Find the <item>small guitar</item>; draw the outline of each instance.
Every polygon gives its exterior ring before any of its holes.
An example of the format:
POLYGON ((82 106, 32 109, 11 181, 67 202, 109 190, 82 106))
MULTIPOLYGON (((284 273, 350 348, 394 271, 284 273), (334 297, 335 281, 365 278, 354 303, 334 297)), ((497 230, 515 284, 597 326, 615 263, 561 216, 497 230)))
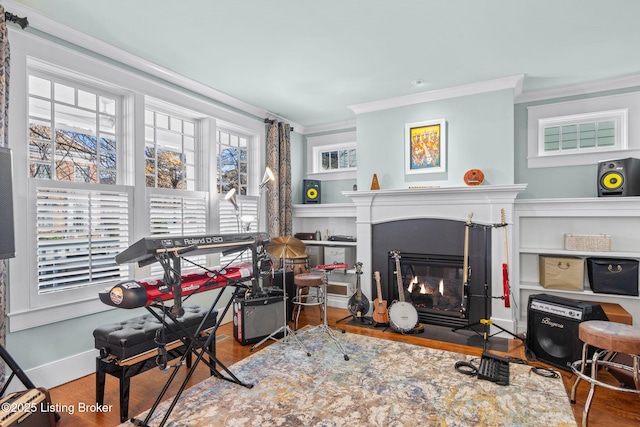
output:
POLYGON ((356 291, 350 298, 348 302, 348 308, 351 313, 354 317, 362 319, 369 309, 369 302, 366 296, 362 293, 361 286, 362 264, 361 262, 356 262, 355 265, 357 278, 356 291))
POLYGON ((395 259, 396 263, 396 274, 399 296, 399 300, 392 303, 389 309, 389 322, 391 327, 398 332, 403 333, 408 333, 418 326, 418 314, 416 309, 412 304, 405 302, 404 289, 401 270, 400 259, 400 255, 398 251, 394 250, 392 255, 395 259))
POLYGON ((382 324, 387 324, 389 320, 387 305, 387 301, 383 299, 381 288, 380 277, 380 272, 376 271, 374 274, 377 286, 377 293, 378 297, 374 300, 373 305, 373 325, 382 324))

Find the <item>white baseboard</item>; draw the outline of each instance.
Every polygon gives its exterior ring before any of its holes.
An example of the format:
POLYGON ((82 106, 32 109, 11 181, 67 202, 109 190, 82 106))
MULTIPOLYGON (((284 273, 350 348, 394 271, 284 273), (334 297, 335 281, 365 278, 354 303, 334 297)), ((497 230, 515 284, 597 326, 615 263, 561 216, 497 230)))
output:
MULTIPOLYGON (((99 355, 97 348, 84 352, 62 359, 24 371, 25 374, 36 387, 42 387, 49 389, 59 386, 66 383, 95 373, 96 367, 96 359, 99 355)), ((26 388, 17 377, 14 377, 7 389, 6 393, 10 393, 23 390, 26 388)), ((232 321, 233 313, 230 309, 223 319, 222 324, 232 321)), ((7 373, 10 374, 9 368, 7 373)))

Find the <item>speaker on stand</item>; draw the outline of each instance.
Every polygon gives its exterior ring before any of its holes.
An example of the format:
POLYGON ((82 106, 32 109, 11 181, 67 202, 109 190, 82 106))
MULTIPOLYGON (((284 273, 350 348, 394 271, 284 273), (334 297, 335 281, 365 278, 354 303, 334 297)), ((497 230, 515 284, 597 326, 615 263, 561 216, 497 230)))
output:
POLYGON ((615 197, 636 196, 640 195, 640 159, 632 158, 625 159, 602 161, 598 163, 598 197, 615 197))
POLYGON ((321 181, 317 180, 309 180, 305 179, 303 182, 303 204, 321 204, 321 181))
MULTIPOLYGON (((578 336, 579 323, 590 320, 609 320, 600 304, 586 301, 579 301, 547 294, 538 294, 529 296, 527 322, 527 348, 534 353, 537 359, 565 370, 571 370, 570 365, 575 361, 581 359, 583 343, 578 336)), ((589 357, 591 357, 595 349, 591 349, 589 357)))

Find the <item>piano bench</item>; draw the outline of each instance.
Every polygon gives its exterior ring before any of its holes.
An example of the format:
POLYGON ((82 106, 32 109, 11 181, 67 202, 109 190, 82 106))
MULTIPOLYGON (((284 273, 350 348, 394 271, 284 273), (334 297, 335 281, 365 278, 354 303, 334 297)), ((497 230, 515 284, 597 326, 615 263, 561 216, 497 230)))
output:
MULTIPOLYGON (((100 354, 96 359, 96 402, 100 405, 104 404, 106 373, 119 379, 119 391, 120 419, 122 423, 128 420, 128 408, 131 377, 157 367, 158 345, 156 341, 156 333, 164 327, 151 313, 120 322, 104 325, 94 330, 95 348, 100 350, 100 354)), ((217 310, 213 310, 207 317, 208 310, 195 305, 183 307, 185 314, 177 320, 190 334, 194 334, 202 321, 206 317, 201 333, 197 338, 205 341, 215 326, 217 319, 217 310)), ((181 340, 185 334, 166 328, 165 337, 167 356, 167 361, 182 357, 188 349, 181 340)), ((192 353, 190 350, 185 357, 187 368, 191 367, 192 353)), ((215 356, 215 336, 211 342, 208 350, 215 356)), ((167 324, 173 325, 172 319, 167 318, 167 324)))

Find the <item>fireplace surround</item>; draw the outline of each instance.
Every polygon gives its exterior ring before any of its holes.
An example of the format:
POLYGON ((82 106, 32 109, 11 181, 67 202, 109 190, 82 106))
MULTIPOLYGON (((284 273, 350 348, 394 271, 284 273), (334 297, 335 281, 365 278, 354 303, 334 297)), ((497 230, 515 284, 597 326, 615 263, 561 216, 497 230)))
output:
MULTIPOLYGON (((509 259, 513 259, 512 229, 514 200, 527 186, 523 185, 485 185, 474 187, 452 187, 357 191, 342 192, 353 201, 356 211, 357 259, 363 263, 361 281, 362 291, 372 299, 376 297, 372 284, 373 272, 379 271, 383 281, 389 282, 389 251, 396 249, 401 253, 462 257, 464 250, 464 237, 465 225, 471 213, 473 223, 480 226, 470 228, 469 250, 471 295, 483 295, 486 281, 488 295, 502 296, 502 262, 504 258, 503 233, 498 233, 490 226, 501 221, 501 209, 505 210, 509 259)), ((506 308, 502 299, 491 298, 488 309, 489 317, 493 322, 511 332, 516 331, 514 307, 506 308)), ((483 317, 484 308, 480 307, 471 310, 464 322, 474 323, 483 317)), ((391 292, 388 282, 383 288, 383 296, 391 304, 391 292)), ((475 297, 471 299, 483 300, 475 297)))

